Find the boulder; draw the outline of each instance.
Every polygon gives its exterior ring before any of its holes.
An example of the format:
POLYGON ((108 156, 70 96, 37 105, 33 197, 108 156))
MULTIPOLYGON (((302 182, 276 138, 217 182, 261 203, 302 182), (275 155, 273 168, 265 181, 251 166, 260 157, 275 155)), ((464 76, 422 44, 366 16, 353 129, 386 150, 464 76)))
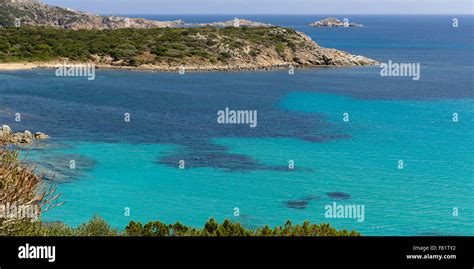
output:
POLYGON ((24 137, 27 138, 32 139, 33 137, 32 133, 30 131, 26 130, 24 132, 24 137))
POLYGON ((23 133, 16 133, 12 135, 9 139, 10 143, 17 144, 21 143, 21 142, 23 139, 23 133))
POLYGON ((7 125, 2 125, 2 136, 8 137, 9 136, 12 134, 12 129, 7 125))
POLYGON ((32 142, 32 138, 24 136, 21 141, 21 143, 26 144, 28 144, 32 142))
POLYGON ((17 144, 22 143, 24 138, 24 134, 20 132, 16 132, 18 133, 15 133, 11 139, 10 138, 11 143, 17 144))
POLYGON ((44 133, 40 132, 36 132, 34 137, 36 138, 34 139, 40 139, 38 140, 45 139, 49 138, 49 136, 44 133))

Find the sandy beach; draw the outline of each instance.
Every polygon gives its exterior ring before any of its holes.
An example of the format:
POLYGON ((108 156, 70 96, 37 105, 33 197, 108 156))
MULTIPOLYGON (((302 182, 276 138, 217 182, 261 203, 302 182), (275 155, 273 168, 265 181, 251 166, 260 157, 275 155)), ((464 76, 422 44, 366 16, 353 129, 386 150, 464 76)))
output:
POLYGON ((23 70, 27 70, 39 68, 54 68, 56 67, 58 63, 57 62, 51 63, 33 63, 27 62, 29 63, 0 63, 0 71, 8 71, 23 70))
POLYGON ((31 69, 35 67, 36 66, 35 64, 25 63, 0 63, 0 70, 18 70, 31 69))

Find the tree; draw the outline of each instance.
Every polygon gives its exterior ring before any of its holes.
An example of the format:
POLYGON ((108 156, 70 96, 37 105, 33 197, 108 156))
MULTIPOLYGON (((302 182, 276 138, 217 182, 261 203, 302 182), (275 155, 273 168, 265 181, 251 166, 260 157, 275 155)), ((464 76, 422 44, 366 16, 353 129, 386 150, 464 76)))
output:
POLYGON ((203 232, 204 237, 205 236, 214 236, 218 235, 216 233, 219 226, 219 225, 215 219, 213 218, 212 218, 205 224, 203 232))
POLYGON ((0 210, 4 212, 0 217, 0 235, 9 235, 22 230, 27 229, 30 223, 40 221, 42 213, 62 204, 57 202, 60 194, 56 194, 56 188, 53 184, 48 187, 43 187, 43 177, 36 175, 34 169, 27 168, 26 164, 19 160, 19 152, 7 150, 5 147, 0 149, 0 204, 2 207, 0 210))
POLYGON ((154 221, 156 222, 150 222, 145 225, 144 226, 144 230, 143 235, 146 236, 169 236, 170 234, 170 227, 167 225, 158 221, 154 221))

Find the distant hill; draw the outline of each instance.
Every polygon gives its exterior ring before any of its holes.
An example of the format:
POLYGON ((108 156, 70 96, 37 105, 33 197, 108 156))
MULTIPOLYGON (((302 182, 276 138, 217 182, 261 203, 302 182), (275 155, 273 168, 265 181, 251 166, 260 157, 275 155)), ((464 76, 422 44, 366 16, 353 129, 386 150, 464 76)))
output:
MULTIPOLYGON (((186 24, 183 20, 165 21, 157 21, 140 18, 130 18, 118 16, 101 16, 60 7, 43 4, 38 0, 0 0, 0 26, 14 26, 16 19, 20 19, 21 25, 42 26, 47 26, 68 29, 80 29, 101 30, 110 29, 133 28, 139 29, 148 28, 165 28, 188 27, 201 27, 205 26, 220 27, 224 27, 233 26, 235 22, 234 20, 223 22, 219 22, 195 24, 186 24)), ((264 26, 268 27, 272 25, 242 19, 238 21, 239 26, 256 27, 264 26)))
POLYGON ((20 19, 21 24, 37 26, 48 26, 69 29, 97 29, 101 30, 106 29, 133 28, 151 28, 174 27, 179 26, 185 22, 179 20, 175 21, 155 21, 137 18, 130 18, 115 16, 102 16, 76 11, 66 8, 58 7, 44 4, 37 0, 0 0, 0 26, 14 26, 16 19, 20 19))

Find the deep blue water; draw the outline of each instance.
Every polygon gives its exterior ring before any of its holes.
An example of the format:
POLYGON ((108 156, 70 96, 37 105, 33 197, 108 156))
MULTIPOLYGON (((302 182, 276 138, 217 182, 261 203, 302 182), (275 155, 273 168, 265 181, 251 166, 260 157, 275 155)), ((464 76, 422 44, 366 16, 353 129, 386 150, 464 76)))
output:
MULTIPOLYGON (((474 117, 473 59, 474 55, 473 16, 458 16, 460 27, 451 27, 452 16, 342 16, 367 27, 343 29, 311 28, 307 24, 326 16, 240 16, 236 17, 291 27, 310 35, 319 45, 345 50, 384 62, 421 63, 421 78, 418 82, 406 77, 380 77, 380 67, 298 69, 292 77, 285 71, 189 73, 183 76, 171 73, 98 71, 96 81, 79 78, 56 78, 52 70, 0 72, 0 122, 9 124, 15 130, 44 131, 52 136, 44 149, 31 149, 29 160, 38 162, 44 171, 56 174, 65 204, 46 214, 45 220, 61 220, 73 225, 84 222, 97 213, 122 230, 130 220, 181 221, 189 225, 202 225, 211 215, 219 219, 230 218, 250 227, 283 224, 287 218, 296 221, 329 222, 338 228, 356 229, 367 235, 474 235, 474 229, 474 117), (216 111, 226 108, 258 111, 258 127, 216 124, 216 111), (333 203, 365 205, 365 222, 359 223, 352 219, 325 219, 324 206, 333 203), (22 123, 13 122, 15 112, 22 112, 22 123), (295 160, 296 170, 288 171, 288 160, 295 160), (350 113, 350 122, 342 122, 342 113, 350 113), (186 170, 178 169, 179 160, 186 160, 186 170), (123 216, 125 206, 131 208, 131 217, 123 216), (69 169, 69 160, 76 160, 77 169, 69 169), (404 160, 405 169, 397 169, 397 160, 404 160), (123 120, 124 113, 131 113, 131 121, 127 123, 123 120), (452 113, 459 113, 459 122, 452 122, 452 113), (240 208, 240 218, 233 215, 235 206, 240 208), (455 206, 459 211, 458 217, 451 214, 455 206)), ((152 19, 182 19, 188 22, 203 22, 229 20, 237 16, 180 16, 148 16, 152 19)))

